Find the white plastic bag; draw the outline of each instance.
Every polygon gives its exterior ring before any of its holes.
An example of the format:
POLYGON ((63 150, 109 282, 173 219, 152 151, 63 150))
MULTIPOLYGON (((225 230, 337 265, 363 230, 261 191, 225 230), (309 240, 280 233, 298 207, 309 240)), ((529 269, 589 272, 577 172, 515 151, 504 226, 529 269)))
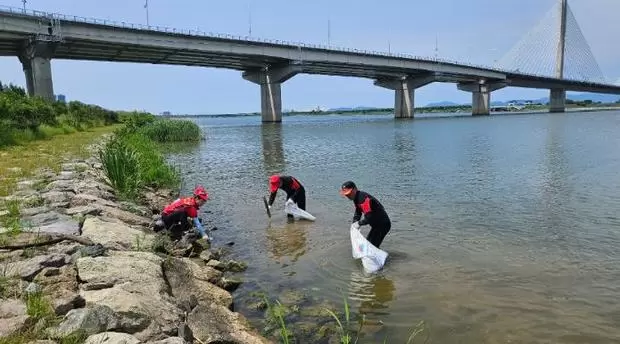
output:
POLYGON ((295 203, 290 199, 288 199, 285 204, 284 211, 288 214, 304 219, 311 221, 315 221, 316 219, 314 216, 307 212, 299 208, 296 203, 295 203))
POLYGON ((352 255, 356 260, 361 258, 364 269, 366 273, 373 273, 381 269, 385 263, 388 253, 374 246, 360 233, 359 229, 352 224, 350 229, 350 233, 352 249, 352 255))

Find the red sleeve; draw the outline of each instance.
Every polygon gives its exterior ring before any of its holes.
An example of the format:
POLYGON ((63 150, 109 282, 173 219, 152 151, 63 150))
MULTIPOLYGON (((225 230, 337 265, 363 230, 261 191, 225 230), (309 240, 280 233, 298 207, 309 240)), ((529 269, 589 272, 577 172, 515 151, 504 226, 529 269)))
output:
POLYGON ((186 213, 188 217, 192 217, 193 218, 197 217, 198 213, 196 208, 194 207, 187 207, 186 209, 186 213))

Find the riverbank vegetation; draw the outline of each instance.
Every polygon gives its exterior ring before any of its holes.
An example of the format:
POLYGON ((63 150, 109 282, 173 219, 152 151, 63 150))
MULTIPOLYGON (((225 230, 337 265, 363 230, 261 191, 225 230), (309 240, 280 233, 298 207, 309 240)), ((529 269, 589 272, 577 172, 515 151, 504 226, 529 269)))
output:
POLYGON ((142 186, 161 187, 175 187, 179 185, 180 177, 177 170, 165 162, 160 143, 179 142, 195 142, 200 140, 202 136, 199 127, 191 121, 163 119, 146 112, 133 112, 111 111, 98 106, 74 101, 67 103, 56 101, 48 101, 39 97, 29 97, 23 88, 12 85, 4 86, 0 84, 0 158, 3 162, 0 168, 0 196, 6 196, 14 192, 18 180, 32 175, 37 170, 48 167, 57 172, 63 161, 70 157, 84 158, 92 154, 84 149, 90 144, 99 140, 105 135, 114 134, 100 154, 106 174, 112 185, 126 198, 135 198, 142 186))
MULTIPOLYGON (((285 305, 278 300, 270 301, 264 293, 258 292, 255 294, 261 298, 261 307, 265 309, 266 335, 277 338, 278 342, 284 344, 311 341, 321 341, 329 338, 331 343, 333 339, 337 339, 340 344, 350 344, 357 343, 360 339, 365 337, 366 316, 362 314, 358 315, 353 313, 346 297, 343 298, 343 307, 342 311, 336 309, 332 306, 320 306, 316 309, 306 309, 293 305, 285 305), (311 331, 303 327, 303 321, 301 327, 295 322, 305 315, 310 314, 315 317, 315 328, 311 331)), ((425 321, 420 321, 409 330, 405 344, 426 343, 430 340, 431 334, 430 328, 425 321)), ((386 335, 382 338, 381 343, 396 343, 386 335)))
POLYGON ((59 135, 72 133, 113 124, 118 122, 118 113, 94 105, 86 104, 76 101, 67 103, 58 101, 48 101, 38 97, 28 97, 24 89, 13 85, 6 86, 0 85, 0 147, 22 144, 40 139, 44 139, 59 135))
POLYGON ((178 169, 166 162, 159 143, 182 142, 198 142, 202 137, 200 129, 194 122, 183 120, 156 119, 151 113, 122 113, 119 117, 124 126, 120 128, 99 153, 100 158, 106 175, 112 186, 118 191, 121 196, 135 201, 144 187, 179 189, 181 178, 178 169))

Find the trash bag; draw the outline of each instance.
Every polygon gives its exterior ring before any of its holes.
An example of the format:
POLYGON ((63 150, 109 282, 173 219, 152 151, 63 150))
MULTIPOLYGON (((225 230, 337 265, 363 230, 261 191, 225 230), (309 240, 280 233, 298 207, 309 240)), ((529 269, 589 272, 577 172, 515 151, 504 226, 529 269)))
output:
POLYGON ((285 204, 284 211, 288 214, 307 220, 311 221, 315 221, 316 219, 314 216, 307 212, 299 208, 296 203, 295 203, 290 199, 288 199, 285 204))
POLYGON ((388 255, 388 253, 376 247, 369 242, 352 223, 350 230, 350 233, 352 249, 352 255, 356 260, 361 258, 364 269, 365 272, 370 274, 376 272, 382 268, 388 255))

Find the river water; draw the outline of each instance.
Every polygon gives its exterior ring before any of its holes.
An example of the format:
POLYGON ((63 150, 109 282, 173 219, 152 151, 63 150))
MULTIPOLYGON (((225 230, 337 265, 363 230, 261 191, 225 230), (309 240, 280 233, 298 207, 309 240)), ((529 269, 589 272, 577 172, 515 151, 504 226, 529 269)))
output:
POLYGON ((353 312, 362 312, 373 326, 360 343, 378 343, 388 334, 390 343, 405 343, 412 327, 422 319, 430 326, 432 343, 619 343, 620 337, 620 112, 605 112, 420 119, 412 121, 397 121, 386 115, 346 116, 342 115, 285 117, 281 125, 261 125, 259 117, 228 117, 195 119, 207 136, 205 142, 170 157, 184 171, 186 193, 197 183, 203 183, 212 197, 205 207, 205 219, 220 229, 214 232, 216 246, 234 240, 233 255, 249 262, 249 268, 242 276, 245 282, 236 293, 236 309, 256 320, 243 306, 254 290, 261 289, 273 296, 293 288, 323 298, 342 308, 344 295, 349 298, 353 312), (349 227, 354 208, 352 202, 338 195, 339 185, 349 179, 381 201, 392 219, 392 229, 381 246, 390 256, 383 271, 375 276, 364 276, 360 262, 352 260, 349 227), (316 222, 287 222, 283 209, 285 196, 280 190, 269 221, 260 197, 268 194, 267 177, 275 172, 296 176, 307 188, 307 210, 317 217, 316 222))

